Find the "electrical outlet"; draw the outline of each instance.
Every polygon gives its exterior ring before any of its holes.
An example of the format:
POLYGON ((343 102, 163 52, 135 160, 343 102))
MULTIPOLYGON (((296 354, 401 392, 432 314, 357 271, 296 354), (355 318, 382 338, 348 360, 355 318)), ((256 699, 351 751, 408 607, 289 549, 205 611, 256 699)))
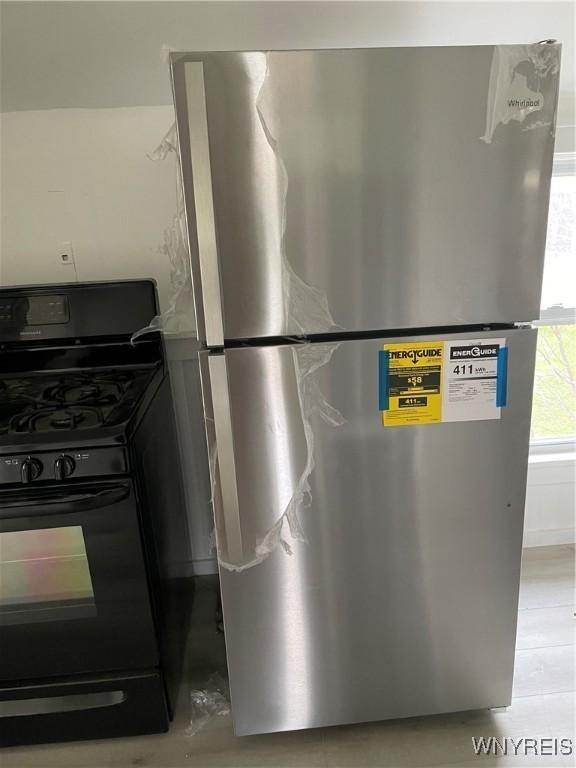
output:
POLYGON ((75 262, 73 248, 71 241, 64 241, 60 243, 59 259, 61 266, 75 266, 75 262))

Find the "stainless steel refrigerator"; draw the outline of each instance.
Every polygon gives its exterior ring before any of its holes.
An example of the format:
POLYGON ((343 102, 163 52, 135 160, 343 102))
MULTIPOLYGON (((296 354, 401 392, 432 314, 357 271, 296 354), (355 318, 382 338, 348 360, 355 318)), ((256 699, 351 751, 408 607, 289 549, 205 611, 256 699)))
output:
POLYGON ((536 332, 529 323, 538 318, 554 138, 560 47, 554 40, 530 45, 173 54, 172 72, 193 277, 207 445, 210 462, 232 707, 237 735, 509 705, 511 698, 536 332))

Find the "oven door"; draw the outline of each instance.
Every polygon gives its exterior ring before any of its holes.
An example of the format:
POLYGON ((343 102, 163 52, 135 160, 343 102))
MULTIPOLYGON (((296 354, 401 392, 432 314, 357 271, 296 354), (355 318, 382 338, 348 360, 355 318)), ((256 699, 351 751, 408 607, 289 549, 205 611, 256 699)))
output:
POLYGON ((157 650, 134 490, 129 480, 63 486, 0 491, 0 680, 39 678, 79 673, 147 668, 157 664, 157 650))

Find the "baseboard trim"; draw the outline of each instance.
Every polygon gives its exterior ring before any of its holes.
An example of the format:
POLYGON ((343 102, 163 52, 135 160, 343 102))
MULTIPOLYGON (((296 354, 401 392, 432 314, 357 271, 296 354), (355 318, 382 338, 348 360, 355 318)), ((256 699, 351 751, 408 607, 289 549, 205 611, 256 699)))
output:
POLYGON ((576 543, 576 528, 564 528, 560 529, 540 530, 536 529, 524 531, 523 544, 524 548, 544 546, 572 544, 576 543))

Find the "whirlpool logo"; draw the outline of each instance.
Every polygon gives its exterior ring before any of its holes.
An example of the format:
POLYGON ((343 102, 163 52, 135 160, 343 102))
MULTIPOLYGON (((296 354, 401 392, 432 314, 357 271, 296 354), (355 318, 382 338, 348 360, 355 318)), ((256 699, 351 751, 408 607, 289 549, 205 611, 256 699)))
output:
POLYGON ((527 109, 539 109, 541 106, 541 101, 539 98, 533 99, 526 98, 524 99, 510 98, 507 103, 509 108, 527 109))

